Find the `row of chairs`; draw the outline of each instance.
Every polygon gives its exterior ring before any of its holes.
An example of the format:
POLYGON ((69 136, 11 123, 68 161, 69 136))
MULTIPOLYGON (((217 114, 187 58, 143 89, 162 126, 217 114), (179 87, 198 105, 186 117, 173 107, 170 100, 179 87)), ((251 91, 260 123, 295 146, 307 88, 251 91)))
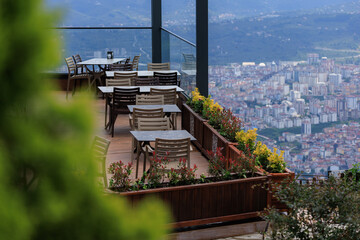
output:
MULTIPOLYGON (((100 71, 95 71, 95 69, 91 70, 85 65, 79 66, 76 65, 77 63, 82 62, 81 55, 77 54, 71 57, 65 58, 65 60, 68 70, 68 76, 67 87, 66 98, 68 98, 68 94, 70 87, 70 82, 73 81, 73 86, 72 95, 74 95, 77 85, 77 81, 81 86, 81 81, 86 80, 89 88, 98 82, 99 85, 104 85, 102 81, 105 75, 104 70, 106 69, 100 69, 100 71)), ((132 63, 130 63, 130 58, 127 58, 125 61, 118 64, 111 65, 112 70, 118 70, 127 71, 138 70, 140 55, 136 55, 138 56, 134 56, 132 63)))
POLYGON ((123 71, 125 72, 115 72, 114 74, 114 78, 112 79, 106 79, 106 86, 143 86, 166 85, 175 85, 180 87, 181 81, 177 76, 177 72, 161 73, 163 72, 155 72, 153 73, 153 77, 143 78, 139 78, 137 72, 127 72, 123 71))

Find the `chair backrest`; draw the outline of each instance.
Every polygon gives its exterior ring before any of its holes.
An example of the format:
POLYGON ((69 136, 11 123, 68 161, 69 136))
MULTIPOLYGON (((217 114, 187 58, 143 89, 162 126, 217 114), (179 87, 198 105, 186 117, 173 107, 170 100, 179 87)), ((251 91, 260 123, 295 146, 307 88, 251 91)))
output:
POLYGON ((159 78, 155 77, 150 77, 152 78, 135 78, 133 79, 134 83, 134 85, 139 86, 158 86, 159 84, 159 78))
POLYGON ((122 79, 126 78, 125 79, 137 77, 138 75, 138 73, 136 72, 114 72, 114 79, 122 79))
POLYGON ((137 95, 136 98, 136 105, 164 105, 164 96, 162 95, 137 95))
POLYGON ((100 170, 99 177, 102 177, 104 184, 106 188, 108 187, 108 183, 106 173, 106 158, 108 150, 110 143, 110 141, 104 138, 97 136, 95 136, 92 146, 92 149, 97 160, 100 162, 101 166, 100 170))
POLYGON ((126 63, 123 64, 121 63, 117 64, 113 64, 109 66, 110 70, 115 71, 131 71, 132 69, 132 64, 126 63))
POLYGON ((176 103, 177 97, 176 99, 177 94, 176 92, 176 88, 166 89, 164 89, 150 88, 150 95, 163 95, 164 97, 164 104, 176 104, 176 103))
POLYGON ((73 59, 73 57, 67 57, 69 58, 65 58, 65 61, 67 65, 68 71, 68 75, 70 76, 76 74, 76 65, 73 59))
POLYGON ((112 99, 113 97, 113 101, 112 108, 115 110, 121 110, 125 112, 128 112, 127 106, 130 105, 135 105, 136 103, 136 95, 140 94, 140 88, 137 87, 133 88, 120 88, 114 87, 113 94, 112 99))
POLYGON ((173 160, 186 159, 187 162, 187 166, 190 167, 190 138, 171 140, 173 139, 164 139, 156 138, 155 143, 155 153, 157 158, 166 157, 169 161, 173 160))
POLYGON ((131 78, 125 78, 123 79, 106 79, 106 86, 131 86, 131 78))
POLYGON ((168 62, 166 63, 148 63, 148 71, 166 70, 170 70, 170 63, 168 62))
MULTIPOLYGON (((87 67, 82 65, 83 66, 78 66, 77 69, 77 74, 82 74, 86 73, 87 69, 87 67)), ((81 56, 78 54, 72 56, 75 63, 76 64, 80 62, 82 62, 81 56)))
POLYGON ((73 60, 74 58, 75 63, 78 63, 82 61, 82 60, 79 54, 75 54, 77 55, 73 55, 73 60))
POLYGON ((140 55, 134 56, 132 63, 132 69, 138 71, 139 60, 141 55, 142 54, 138 54, 140 55))
POLYGON ((159 85, 175 85, 179 86, 177 75, 177 72, 165 73, 158 72, 154 72, 153 75, 154 77, 158 77, 159 79, 159 85))
POLYGON ((137 120, 138 126, 138 130, 141 131, 153 131, 168 130, 172 129, 170 127, 170 123, 169 118, 138 118, 137 120))
POLYGON ((138 129, 138 119, 140 118, 144 118, 148 119, 153 118, 163 118, 164 116, 163 108, 149 109, 134 108, 133 111, 132 125, 134 131, 138 129))

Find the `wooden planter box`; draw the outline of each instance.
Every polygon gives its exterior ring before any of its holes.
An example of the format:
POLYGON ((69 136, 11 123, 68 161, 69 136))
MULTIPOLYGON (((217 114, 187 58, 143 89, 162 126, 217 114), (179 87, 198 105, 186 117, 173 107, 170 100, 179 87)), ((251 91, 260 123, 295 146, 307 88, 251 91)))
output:
POLYGON ((227 140, 227 139, 220 135, 218 131, 211 126, 208 122, 204 122, 203 125, 203 138, 202 151, 204 155, 208 158, 210 157, 207 151, 211 151, 215 153, 218 147, 222 148, 221 153, 228 159, 229 157, 229 146, 231 145, 235 145, 238 143, 233 143, 227 140))
MULTIPOLYGON (((293 180, 295 176, 295 173, 286 168, 285 171, 285 173, 269 173, 270 186, 271 192, 277 191, 276 190, 277 186, 283 182, 289 181, 289 182, 293 180)), ((271 206, 272 206, 278 209, 287 209, 287 206, 283 203, 278 200, 274 195, 274 193, 271 193, 271 206)))
POLYGON ((231 144, 233 145, 229 145, 228 150, 228 158, 231 159, 236 159, 240 157, 240 150, 236 148, 237 144, 231 144))
POLYGON ((207 121, 204 119, 197 113, 192 110, 191 107, 184 103, 182 106, 182 129, 186 130, 190 133, 198 140, 193 143, 197 146, 197 147, 201 149, 202 148, 203 134, 203 123, 207 121))
POLYGON ((254 218, 259 216, 259 213, 264 211, 267 206, 269 200, 267 191, 261 186, 269 180, 267 176, 249 178, 210 183, 154 189, 140 191, 119 193, 119 195, 126 197, 133 207, 140 200, 149 196, 154 196, 164 201, 170 208, 175 220, 174 227, 182 227, 200 225, 212 223, 254 218))
MULTIPOLYGON (((294 179, 295 175, 295 173, 286 168, 284 173, 270 173, 268 174, 271 185, 270 184, 271 191, 270 191, 270 197, 271 201, 269 206, 272 206, 278 209, 287 209, 286 205, 280 202, 274 195, 275 194, 271 192, 275 191, 276 191, 277 184, 278 185, 284 181, 290 181, 294 179)), ((230 145, 229 148, 229 153, 228 157, 232 159, 237 159, 240 155, 240 150, 237 149, 235 145, 230 145)), ((259 171, 264 172, 264 170, 260 169, 259 170, 259 171)))

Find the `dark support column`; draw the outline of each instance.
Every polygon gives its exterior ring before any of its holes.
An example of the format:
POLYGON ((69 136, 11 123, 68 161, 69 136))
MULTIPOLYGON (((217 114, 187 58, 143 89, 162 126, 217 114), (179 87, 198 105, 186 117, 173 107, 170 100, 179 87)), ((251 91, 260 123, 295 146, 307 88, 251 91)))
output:
POLYGON ((161 52, 162 49, 161 44, 161 34, 162 16, 161 1, 163 0, 151 0, 151 6, 152 26, 152 62, 155 63, 161 63, 162 59, 161 52))
POLYGON ((208 96, 208 0, 196 0, 196 60, 196 66, 197 70, 196 81, 196 85, 202 95, 208 96))
POLYGON ((162 62, 170 62, 170 34, 164 31, 162 31, 161 36, 162 53, 161 53, 162 58, 162 62))

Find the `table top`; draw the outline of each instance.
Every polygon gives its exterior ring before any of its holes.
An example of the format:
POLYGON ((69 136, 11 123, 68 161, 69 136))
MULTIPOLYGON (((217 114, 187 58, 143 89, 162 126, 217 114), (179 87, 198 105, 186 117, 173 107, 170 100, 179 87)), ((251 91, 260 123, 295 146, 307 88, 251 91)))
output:
POLYGON ((77 65, 109 65, 120 62, 121 61, 125 60, 125 58, 115 58, 111 59, 103 58, 93 58, 91 59, 77 63, 77 65))
MULTIPOLYGON (((118 86, 118 88, 124 88, 122 89, 131 88, 129 89, 136 88, 140 88, 140 93, 148 93, 150 92, 150 88, 163 89, 167 89, 176 88, 177 93, 178 92, 182 92, 185 91, 181 88, 175 85, 165 85, 161 86, 118 86)), ((98 87, 98 88, 101 92, 106 94, 109 93, 113 93, 113 90, 114 86, 110 86, 106 87, 107 86, 101 86, 103 87, 98 87)))
MULTIPOLYGON (((150 71, 143 70, 139 71, 126 71, 126 73, 138 72, 138 77, 149 77, 153 76, 154 71, 155 72, 164 73, 171 73, 176 72, 178 76, 182 75, 176 70, 168 70, 150 71)), ((110 78, 114 77, 114 73, 117 72, 125 72, 123 71, 106 71, 106 76, 110 78)))
POLYGON ((177 113, 181 112, 177 105, 173 104, 169 105, 129 105, 127 106, 130 112, 131 113, 132 113, 134 108, 146 109, 150 109, 163 108, 163 112, 170 113, 177 113))
POLYGON ((156 138, 169 139, 173 140, 178 139, 188 138, 192 141, 196 140, 190 133, 185 130, 170 130, 168 131, 130 131, 130 132, 134 137, 137 141, 155 141, 156 138))

